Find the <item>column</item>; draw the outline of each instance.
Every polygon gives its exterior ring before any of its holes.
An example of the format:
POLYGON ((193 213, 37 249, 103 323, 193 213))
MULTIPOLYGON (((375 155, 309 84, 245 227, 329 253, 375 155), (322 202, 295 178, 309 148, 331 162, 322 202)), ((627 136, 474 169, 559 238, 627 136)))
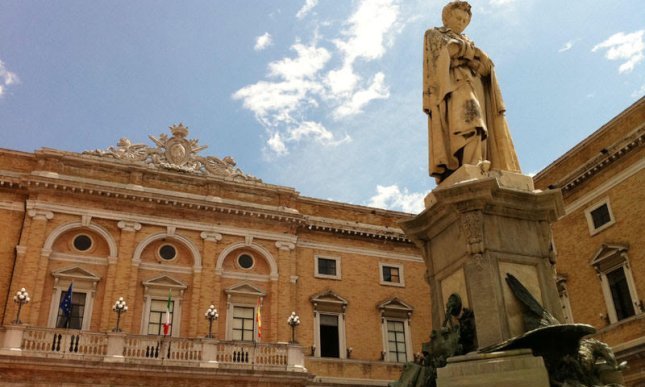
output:
MULTIPOLYGON (((113 302, 119 297, 123 296, 127 304, 130 305, 130 312, 122 315, 122 323, 121 327, 124 331, 129 333, 138 334, 139 330, 133 331, 134 310, 136 290, 136 283, 138 272, 138 263, 132 261, 135 244, 135 240, 136 232, 142 228, 141 223, 126 221, 119 221, 117 225, 121 230, 116 267, 111 293, 111 300, 104 305, 110 309, 113 302)), ((111 316, 108 321, 110 325, 116 323, 116 315, 107 312, 111 316)), ((136 316, 137 321, 141 316, 136 316)))
POLYGON ((38 325, 38 318, 41 308, 48 308, 42 305, 42 299, 44 288, 44 281, 48 267, 48 261, 51 251, 45 251, 42 249, 46 236, 47 222, 53 218, 54 212, 30 209, 27 214, 32 218, 26 249, 25 258, 22 262, 20 269, 20 274, 16 279, 15 284, 12 280, 13 288, 10 294, 13 294, 22 287, 29 287, 28 284, 41 284, 41 286, 34 286, 32 300, 25 312, 24 322, 31 325, 38 325))
POLYGON ((283 342, 287 342, 291 340, 290 331, 291 328, 287 325, 286 320, 291 313, 296 308, 295 297, 295 281, 291 281, 295 274, 295 259, 293 259, 293 252, 295 249, 295 243, 279 241, 275 244, 278 249, 278 268, 279 276, 276 283, 277 287, 277 292, 272 295, 274 300, 276 321, 277 325, 276 336, 277 341, 283 342))
MULTIPOLYGON (((200 235, 203 240, 202 265, 202 270, 200 274, 201 282, 201 286, 199 290, 195 289, 194 292, 197 304, 194 303, 193 308, 196 312, 195 321, 191 322, 195 324, 193 335, 205 336, 207 332, 207 326, 204 321, 203 314, 211 303, 218 309, 218 313, 222 316, 223 314, 219 306, 219 298, 220 290, 219 286, 220 280, 220 276, 215 276, 215 268, 217 257, 217 244, 222 238, 221 234, 214 232, 202 232, 200 235)), ((218 321, 213 321, 213 336, 220 338, 217 334, 218 330, 218 321)))

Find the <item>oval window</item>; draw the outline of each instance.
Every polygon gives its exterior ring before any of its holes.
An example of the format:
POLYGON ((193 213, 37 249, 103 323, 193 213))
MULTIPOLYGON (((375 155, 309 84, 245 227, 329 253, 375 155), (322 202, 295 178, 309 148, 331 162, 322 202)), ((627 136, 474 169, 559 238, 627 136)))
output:
POLYGON ((253 267, 254 263, 253 257, 252 257, 248 254, 243 254, 238 257, 238 263, 240 267, 245 269, 249 269, 253 267))
POLYGON ((158 253, 161 258, 165 260, 171 260, 175 258, 177 253, 175 247, 171 245, 167 244, 160 246, 158 253))
POLYGON ((73 241, 73 247, 80 251, 85 251, 89 250, 92 246, 92 240, 88 235, 80 234, 75 237, 73 241))

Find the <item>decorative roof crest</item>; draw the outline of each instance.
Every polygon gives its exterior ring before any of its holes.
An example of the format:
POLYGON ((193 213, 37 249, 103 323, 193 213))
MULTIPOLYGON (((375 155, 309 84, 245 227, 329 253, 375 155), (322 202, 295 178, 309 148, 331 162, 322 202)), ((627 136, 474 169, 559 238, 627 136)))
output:
POLYGON ((148 136, 155 144, 156 149, 143 144, 134 144, 127 138, 121 138, 115 147, 111 146, 104 150, 84 151, 84 155, 109 158, 135 163, 144 164, 151 168, 169 169, 188 173, 215 176, 227 177, 237 180, 256 182, 261 182, 261 180, 251 175, 243 173, 240 169, 236 167, 236 163, 232 157, 228 156, 221 159, 211 156, 204 156, 197 154, 208 146, 200 146, 197 139, 187 139, 189 131, 183 124, 179 123, 170 127, 172 138, 164 133, 158 137, 148 136))

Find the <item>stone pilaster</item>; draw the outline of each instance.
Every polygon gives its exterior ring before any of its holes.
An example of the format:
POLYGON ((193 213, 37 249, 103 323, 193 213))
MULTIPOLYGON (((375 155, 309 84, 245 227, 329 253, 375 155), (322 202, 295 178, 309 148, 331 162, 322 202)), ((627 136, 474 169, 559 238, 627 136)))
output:
POLYGON ((32 294, 30 306, 24 311, 25 315, 23 321, 28 324, 36 325, 39 324, 38 319, 42 308, 47 308, 42 302, 44 287, 43 285, 48 268, 48 261, 51 251, 44 251, 42 247, 46 238, 47 224, 54 216, 53 212, 31 209, 27 213, 32 220, 29 229, 29 234, 26 249, 25 257, 22 261, 20 272, 17 283, 15 283, 10 294, 13 294, 22 287, 29 287, 28 284, 35 285, 33 290, 28 289, 32 294))
MULTIPOLYGON (((109 317, 108 322, 108 327, 116 323, 116 315, 110 312, 112 304, 118 297, 123 297, 127 304, 132 305, 136 302, 135 298, 136 292, 136 283, 138 272, 138 265, 133 264, 133 255, 136 244, 135 237, 137 231, 141 230, 142 226, 140 223, 127 221, 119 221, 117 225, 121 230, 119 241, 118 256, 116 262, 115 273, 110 293, 111 297, 109 301, 105 303, 104 308, 107 308, 109 317)), ((126 332, 134 334, 139 334, 139 329, 133 330, 133 325, 133 321, 140 321, 141 316, 135 316, 132 310, 136 308, 130 307, 131 311, 122 315, 121 319, 121 329, 126 332)), ((142 303, 142 300, 137 301, 142 303)))
POLYGON ((277 341, 286 342, 291 340, 290 327, 286 324, 286 320, 292 311, 296 306, 294 302, 295 294, 295 284, 290 280, 295 274, 295 260, 293 256, 295 253, 295 243, 279 241, 275 244, 278 249, 278 267, 279 275, 277 283, 277 292, 273 294, 276 302, 276 306, 274 314, 277 320, 276 334, 277 341), (277 297, 278 293, 282 297, 277 297))
MULTIPOLYGON (((199 291, 194 293, 196 295, 195 299, 198 299, 198 305, 193 308, 203 313, 196 316, 195 320, 199 320, 199 322, 195 321, 197 335, 201 336, 207 334, 207 327, 203 320, 203 314, 211 303, 217 308, 220 315, 222 315, 219 304, 221 291, 220 286, 221 280, 221 276, 215 274, 216 261, 218 257, 218 243, 222 238, 221 234, 214 232, 202 232, 200 235, 203 240, 202 269, 200 274, 201 280, 201 287, 199 291)), ((217 338, 218 326, 218 322, 213 322, 213 335, 217 338)))

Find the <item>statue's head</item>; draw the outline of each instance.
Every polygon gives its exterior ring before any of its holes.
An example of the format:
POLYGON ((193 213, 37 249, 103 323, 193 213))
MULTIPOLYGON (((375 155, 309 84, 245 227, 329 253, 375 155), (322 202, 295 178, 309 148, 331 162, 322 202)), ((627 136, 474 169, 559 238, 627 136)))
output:
POLYGON ((462 301, 460 296, 456 293, 452 293, 449 297, 446 306, 446 312, 448 315, 457 316, 459 315, 462 309, 462 301))
POLYGON ((445 26, 458 33, 462 33, 470 22, 472 15, 471 6, 468 2, 457 0, 449 3, 443 8, 442 15, 442 21, 445 26))

